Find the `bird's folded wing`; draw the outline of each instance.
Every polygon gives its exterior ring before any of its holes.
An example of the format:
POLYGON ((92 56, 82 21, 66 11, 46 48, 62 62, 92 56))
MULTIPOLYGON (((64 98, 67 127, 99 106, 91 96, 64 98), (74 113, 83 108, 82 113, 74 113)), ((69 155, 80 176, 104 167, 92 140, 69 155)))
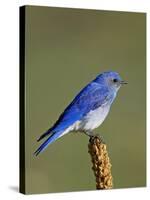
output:
POLYGON ((92 82, 84 88, 81 91, 74 99, 71 103, 64 111, 57 121, 54 126, 54 130, 58 131, 59 129, 63 127, 67 127, 74 123, 75 121, 80 120, 89 112, 103 105, 111 98, 112 98, 109 91, 108 91, 107 87, 101 86, 101 85, 94 82, 92 82))

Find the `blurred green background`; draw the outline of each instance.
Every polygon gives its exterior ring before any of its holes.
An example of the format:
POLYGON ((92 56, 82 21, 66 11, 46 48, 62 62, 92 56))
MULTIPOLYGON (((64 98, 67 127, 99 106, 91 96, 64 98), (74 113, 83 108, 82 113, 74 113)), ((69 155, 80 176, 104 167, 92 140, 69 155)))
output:
POLYGON ((26 113, 25 132, 26 136, 25 140, 26 144, 26 193, 37 193, 60 192, 91 190, 95 190, 95 178, 91 166, 92 166, 88 152, 88 137, 80 133, 72 133, 65 136, 58 140, 47 148, 47 150, 37 157, 33 156, 33 153, 39 145, 35 140, 56 121, 60 114, 79 91, 96 76, 103 71, 112 70, 119 72, 123 79, 129 82, 129 84, 121 88, 108 116, 104 123, 96 131, 102 135, 107 145, 112 165, 112 173, 114 181, 114 188, 142 187, 146 185, 146 15, 142 13, 119 12, 77 9, 58 8, 26 6, 26 37, 25 41, 26 47, 25 61, 26 75, 26 113))

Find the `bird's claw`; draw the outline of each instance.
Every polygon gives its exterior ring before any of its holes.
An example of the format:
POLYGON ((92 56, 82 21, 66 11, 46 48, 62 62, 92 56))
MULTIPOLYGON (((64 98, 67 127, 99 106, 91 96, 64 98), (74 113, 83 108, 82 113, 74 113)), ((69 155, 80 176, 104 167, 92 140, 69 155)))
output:
POLYGON ((89 142, 93 144, 95 143, 95 136, 90 136, 89 142))
POLYGON ((99 138, 101 142, 105 144, 105 142, 102 136, 97 133, 96 135, 95 133, 95 137, 99 138))
POLYGON ((90 143, 94 143, 93 144, 95 143, 95 139, 98 138, 101 142, 101 143, 105 144, 103 137, 98 134, 94 135, 96 136, 90 136, 90 140, 89 138, 90 143))

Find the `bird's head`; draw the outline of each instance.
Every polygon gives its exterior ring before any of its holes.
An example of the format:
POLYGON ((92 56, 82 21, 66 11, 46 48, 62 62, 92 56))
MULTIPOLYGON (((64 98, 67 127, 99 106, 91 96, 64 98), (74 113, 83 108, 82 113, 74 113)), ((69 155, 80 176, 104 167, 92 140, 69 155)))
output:
POLYGON ((118 73, 113 71, 107 71, 109 72, 104 72, 97 76, 95 80, 97 82, 101 84, 104 84, 110 88, 115 90, 118 91, 121 86, 125 84, 127 84, 127 82, 123 81, 118 73))

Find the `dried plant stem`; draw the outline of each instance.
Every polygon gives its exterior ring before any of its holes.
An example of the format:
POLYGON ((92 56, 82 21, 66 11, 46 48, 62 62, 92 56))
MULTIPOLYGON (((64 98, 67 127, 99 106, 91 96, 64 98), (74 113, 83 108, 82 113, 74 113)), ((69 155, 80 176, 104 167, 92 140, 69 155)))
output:
POLYGON ((88 147, 90 155, 91 155, 91 160, 93 165, 92 168, 94 172, 96 179, 96 189, 110 189, 113 187, 111 171, 111 167, 110 160, 108 156, 106 145, 107 144, 104 144, 100 138, 96 137, 92 137, 89 141, 88 147))

